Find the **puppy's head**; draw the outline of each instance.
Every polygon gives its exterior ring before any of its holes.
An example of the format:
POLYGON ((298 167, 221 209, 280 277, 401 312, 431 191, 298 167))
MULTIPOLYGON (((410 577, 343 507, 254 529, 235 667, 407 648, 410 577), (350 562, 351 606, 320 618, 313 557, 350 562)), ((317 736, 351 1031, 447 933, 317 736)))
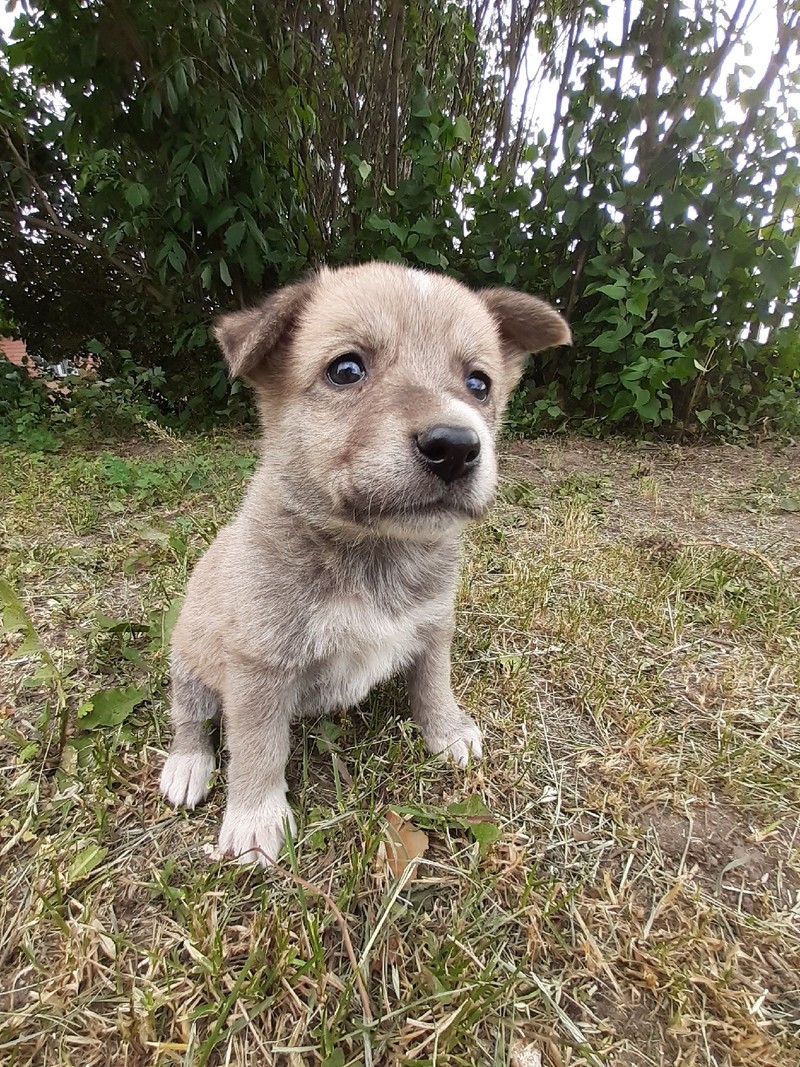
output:
POLYGON ((232 374, 247 377, 255 387, 264 425, 268 463, 281 483, 287 505, 316 524, 411 538, 435 538, 467 520, 482 516, 491 504, 497 477, 495 438, 508 395, 520 377, 527 353, 570 342, 570 330, 559 314, 541 300, 507 289, 471 290, 449 278, 385 263, 321 271, 309 279, 278 291, 258 307, 224 316, 215 330, 232 374))

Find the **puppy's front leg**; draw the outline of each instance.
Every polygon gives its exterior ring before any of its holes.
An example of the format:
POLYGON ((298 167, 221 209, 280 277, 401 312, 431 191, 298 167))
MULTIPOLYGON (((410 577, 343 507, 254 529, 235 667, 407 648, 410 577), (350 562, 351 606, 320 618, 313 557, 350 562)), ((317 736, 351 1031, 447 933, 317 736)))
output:
POLYGON ((470 758, 479 759, 482 754, 482 735, 475 721, 459 708, 452 693, 450 680, 452 624, 426 632, 424 649, 407 672, 409 696, 412 715, 419 727, 429 751, 451 759, 460 766, 466 766, 470 758))
POLYGON ((295 833, 295 821, 286 797, 285 769, 289 754, 289 737, 292 707, 288 689, 266 673, 237 666, 231 670, 225 692, 224 709, 227 748, 229 752, 228 783, 228 799, 219 839, 220 850, 235 856, 240 863, 259 862, 264 866, 278 857, 284 838, 284 826, 287 821, 290 833, 295 833))

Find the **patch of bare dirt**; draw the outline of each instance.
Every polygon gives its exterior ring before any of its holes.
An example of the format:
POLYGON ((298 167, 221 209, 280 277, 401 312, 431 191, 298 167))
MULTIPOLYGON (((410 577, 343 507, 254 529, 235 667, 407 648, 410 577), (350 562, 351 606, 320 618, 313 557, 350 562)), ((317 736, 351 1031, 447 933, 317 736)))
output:
POLYGON ((606 536, 634 541, 661 536, 681 544, 703 540, 735 545, 762 552, 789 569, 800 567, 800 441, 784 446, 769 444, 753 446, 695 446, 640 442, 633 446, 628 442, 543 439, 532 441, 512 441, 505 446, 500 466, 506 481, 523 481, 546 495, 575 477, 595 480, 603 514, 602 528, 606 536))
POLYGON ((756 828, 750 827, 739 812, 723 802, 707 805, 693 812, 691 817, 668 808, 653 807, 639 811, 637 820, 642 829, 651 833, 661 853, 680 871, 685 871, 713 895, 747 914, 757 912, 762 901, 769 895, 781 907, 790 907, 800 895, 800 877, 788 865, 790 845, 776 830, 761 839, 756 828))
POLYGON ((675 1064, 680 1049, 670 1033, 669 1019, 647 991, 633 987, 628 990, 613 990, 599 991, 593 999, 591 1008, 602 1021, 602 1029, 614 1039, 614 1045, 608 1061, 614 1067, 669 1067, 675 1064))
POLYGON ((132 438, 114 443, 113 450, 114 454, 124 458, 139 458, 154 459, 172 456, 176 451, 174 442, 167 438, 156 440, 145 437, 140 439, 132 438))

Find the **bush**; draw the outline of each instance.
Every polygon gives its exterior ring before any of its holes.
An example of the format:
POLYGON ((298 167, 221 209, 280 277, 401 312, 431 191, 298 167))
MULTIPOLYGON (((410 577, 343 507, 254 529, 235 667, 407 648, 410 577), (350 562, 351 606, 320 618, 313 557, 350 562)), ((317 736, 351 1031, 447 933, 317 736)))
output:
POLYGON ((220 310, 248 303, 317 264, 386 259, 447 271, 473 285, 507 284, 544 295, 563 310, 573 326, 574 348, 535 360, 511 407, 511 425, 519 431, 579 426, 590 431, 746 433, 797 428, 800 352, 795 340, 798 155, 792 110, 780 90, 794 81, 789 54, 800 25, 798 4, 775 4, 778 32, 774 58, 761 80, 745 88, 731 48, 745 30, 746 6, 703 0, 693 5, 626 4, 621 44, 609 0, 563 5, 410 5, 344 0, 333 23, 326 8, 244 4, 236 0, 104 6, 36 0, 20 18, 0 69, 0 122, 12 155, 0 204, 0 250, 10 265, 4 314, 43 359, 90 350, 98 354, 104 384, 71 392, 70 419, 111 424, 128 407, 177 425, 247 417, 243 394, 228 382, 209 332, 220 310), (539 46, 544 70, 559 88, 556 110, 539 122, 513 112, 521 56, 539 46))

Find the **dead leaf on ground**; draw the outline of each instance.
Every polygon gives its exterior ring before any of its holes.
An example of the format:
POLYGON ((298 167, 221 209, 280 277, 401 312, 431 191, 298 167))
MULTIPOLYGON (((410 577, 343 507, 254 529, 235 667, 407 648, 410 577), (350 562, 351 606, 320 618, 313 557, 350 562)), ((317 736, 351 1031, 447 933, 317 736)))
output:
POLYGON ((424 856, 429 844, 428 835, 415 827, 413 823, 392 811, 388 811, 386 815, 387 829, 385 839, 379 853, 379 860, 396 880, 400 878, 409 863, 413 864, 407 878, 408 883, 416 877, 418 864, 415 862, 424 856))

